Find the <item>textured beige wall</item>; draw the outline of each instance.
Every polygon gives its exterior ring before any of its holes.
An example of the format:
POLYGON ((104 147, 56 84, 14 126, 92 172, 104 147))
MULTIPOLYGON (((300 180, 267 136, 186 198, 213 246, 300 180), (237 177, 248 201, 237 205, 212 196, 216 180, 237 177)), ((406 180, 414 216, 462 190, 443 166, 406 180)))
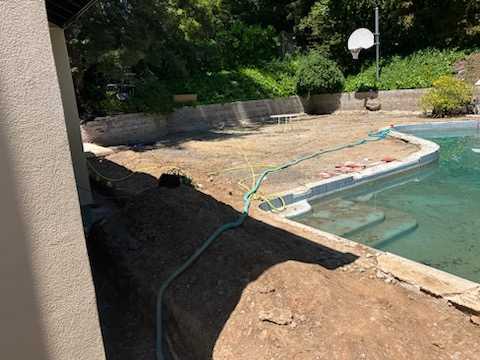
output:
POLYGON ((77 190, 79 195, 81 205, 88 205, 93 202, 91 192, 86 161, 83 150, 83 145, 80 130, 80 122, 73 83, 63 28, 50 24, 50 35, 62 99, 66 125, 71 154, 77 186, 77 190))
POLYGON ((97 314, 95 297, 86 250, 65 124, 64 113, 54 62, 44 1, 9 0, 0 2, 0 230, 0 315, 0 359, 13 359, 94 360, 105 359, 97 314))

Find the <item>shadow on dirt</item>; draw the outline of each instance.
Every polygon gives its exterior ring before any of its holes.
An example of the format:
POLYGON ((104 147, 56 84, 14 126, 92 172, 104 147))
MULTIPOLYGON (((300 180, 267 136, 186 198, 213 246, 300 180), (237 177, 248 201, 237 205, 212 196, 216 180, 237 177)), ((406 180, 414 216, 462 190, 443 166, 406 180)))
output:
MULTIPOLYGON (((236 219, 241 214, 231 207, 191 187, 181 186, 174 189, 153 187, 127 199, 123 188, 124 204, 113 216, 98 223, 89 237, 89 250, 95 282, 101 322, 109 360, 140 359, 154 359, 155 302, 156 292, 164 280, 200 246, 213 231, 225 223, 236 219)), ((208 249, 200 259, 175 282, 167 292, 166 303, 167 322, 164 326, 168 335, 172 350, 180 359, 205 360, 212 358, 213 350, 220 333, 239 302, 245 288, 274 266, 289 261, 313 264, 326 269, 332 270, 354 262, 358 257, 349 253, 341 253, 252 218, 248 218, 242 227, 225 233, 208 249)), ((104 159, 103 166, 111 168, 109 174, 124 173, 125 169, 104 159)), ((110 188, 112 197, 117 190, 110 188)), ((149 175, 135 174, 142 178, 149 175)), ((152 178, 151 183, 157 182, 152 178)))
POLYGON ((179 149, 183 148, 182 144, 191 141, 208 141, 210 142, 227 140, 233 138, 242 138, 250 135, 257 134, 256 130, 260 129, 262 126, 250 126, 243 128, 238 128, 226 130, 219 129, 217 130, 188 132, 171 135, 154 143, 131 145, 130 150, 137 152, 143 152, 152 150, 161 147, 169 147, 179 149))

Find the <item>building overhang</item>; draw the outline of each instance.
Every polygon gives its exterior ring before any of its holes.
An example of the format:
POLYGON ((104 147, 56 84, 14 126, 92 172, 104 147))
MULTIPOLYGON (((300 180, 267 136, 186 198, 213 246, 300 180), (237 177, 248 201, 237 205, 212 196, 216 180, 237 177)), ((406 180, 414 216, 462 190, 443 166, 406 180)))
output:
POLYGON ((45 0, 48 18, 49 22, 54 24, 63 28, 80 16, 94 4, 98 0, 45 0))

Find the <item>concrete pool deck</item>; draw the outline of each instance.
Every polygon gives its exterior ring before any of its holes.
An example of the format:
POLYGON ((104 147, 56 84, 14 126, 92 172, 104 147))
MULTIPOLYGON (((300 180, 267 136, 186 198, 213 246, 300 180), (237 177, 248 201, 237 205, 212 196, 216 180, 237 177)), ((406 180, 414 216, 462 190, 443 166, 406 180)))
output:
MULTIPOLYGON (((408 114, 390 113, 342 113, 333 115, 316 117, 292 123, 286 133, 283 126, 266 126, 253 129, 197 134, 171 139, 153 146, 134 149, 117 148, 106 159, 137 173, 143 173, 156 177, 170 168, 181 168, 183 172, 192 177, 198 189, 240 210, 243 191, 236 183, 243 179, 248 186, 250 179, 250 165, 266 165, 277 164, 311 152, 364 138, 368 133, 393 124, 416 124, 434 121, 408 114), (233 168, 238 170, 226 171, 233 168)), ((272 225, 277 226, 339 251, 347 250, 359 256, 368 268, 373 268, 381 274, 398 280, 404 284, 443 299, 467 312, 480 315, 480 285, 411 261, 377 251, 367 247, 299 224, 289 220, 267 214, 255 207, 252 212, 252 216, 272 225)), ((405 163, 426 155, 421 153, 422 144, 414 141, 408 142, 403 139, 389 139, 343 151, 303 163, 293 169, 269 177, 262 188, 264 194, 281 193, 293 188, 308 190, 310 183, 318 180, 320 172, 335 171, 337 165, 347 162, 364 162, 370 168, 388 156, 405 163)), ((126 181, 115 185, 127 192, 138 192, 142 190, 141 184, 126 181)), ((99 162, 98 169, 106 171, 106 175, 110 175, 107 168, 103 169, 99 162)), ((457 122, 462 119, 450 119, 457 122)), ((444 122, 444 118, 437 121, 444 122)))

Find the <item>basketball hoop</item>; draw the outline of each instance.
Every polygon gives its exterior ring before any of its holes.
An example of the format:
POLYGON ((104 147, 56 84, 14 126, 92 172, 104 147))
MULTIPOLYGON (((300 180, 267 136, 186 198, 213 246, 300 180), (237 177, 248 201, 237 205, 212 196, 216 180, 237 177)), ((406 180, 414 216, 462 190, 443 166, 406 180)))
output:
POLYGON ((355 49, 351 49, 350 51, 354 60, 358 60, 359 59, 359 55, 362 49, 361 48, 357 48, 355 49))
POLYGON ((365 28, 360 28, 353 32, 348 41, 348 48, 352 55, 354 60, 358 60, 361 50, 365 50, 370 48, 374 46, 374 34, 369 30, 365 28))
POLYGON ((348 49, 351 53, 354 60, 358 60, 361 50, 367 50, 376 45, 376 80, 380 82, 380 19, 379 8, 377 5, 375 8, 375 33, 372 33, 369 29, 365 28, 360 28, 354 31, 350 36, 348 40, 348 49))

